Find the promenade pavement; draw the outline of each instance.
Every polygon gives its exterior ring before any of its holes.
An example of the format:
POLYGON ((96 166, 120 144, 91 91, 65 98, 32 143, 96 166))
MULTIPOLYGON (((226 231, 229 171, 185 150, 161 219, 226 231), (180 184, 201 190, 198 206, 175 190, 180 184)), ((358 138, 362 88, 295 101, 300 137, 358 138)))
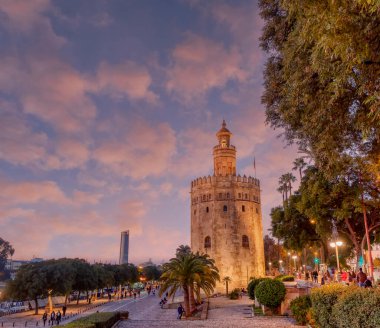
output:
POLYGON ((293 323, 292 319, 283 317, 251 317, 250 305, 253 303, 245 296, 239 300, 230 300, 222 296, 210 299, 210 305, 207 320, 176 320, 176 309, 161 309, 157 304, 157 299, 150 299, 143 303, 136 304, 134 308, 130 308, 130 320, 121 321, 113 328, 136 328, 161 327, 170 328, 174 327, 205 328, 211 327, 226 328, 243 328, 247 327, 268 328, 301 328, 293 323))

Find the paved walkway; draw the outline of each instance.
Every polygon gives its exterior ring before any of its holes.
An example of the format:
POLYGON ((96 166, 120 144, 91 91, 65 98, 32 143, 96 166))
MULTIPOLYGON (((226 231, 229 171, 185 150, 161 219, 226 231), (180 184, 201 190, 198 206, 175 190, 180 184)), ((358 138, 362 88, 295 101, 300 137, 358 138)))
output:
POLYGON ((212 298, 210 301, 208 320, 176 320, 176 309, 160 309, 158 305, 151 299, 148 301, 152 302, 151 306, 145 302, 143 310, 138 308, 139 305, 136 305, 136 312, 130 309, 130 319, 118 323, 114 328, 132 328, 163 327, 167 328, 176 327, 202 328, 214 327, 223 328, 243 328, 247 327, 268 328, 301 328, 298 326, 294 325, 292 320, 288 318, 278 317, 251 317, 251 312, 249 306, 253 303, 245 296, 240 300, 230 300, 224 297, 212 298))

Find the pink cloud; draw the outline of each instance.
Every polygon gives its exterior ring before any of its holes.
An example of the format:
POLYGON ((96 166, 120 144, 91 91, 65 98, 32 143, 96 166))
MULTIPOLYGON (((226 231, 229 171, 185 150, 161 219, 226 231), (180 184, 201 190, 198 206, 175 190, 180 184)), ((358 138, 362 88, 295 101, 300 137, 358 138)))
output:
POLYGON ((102 194, 99 194, 91 192, 86 192, 78 190, 75 190, 72 197, 74 203, 79 204, 90 204, 94 205, 99 203, 99 202, 103 196, 102 194))
POLYGON ((65 205, 69 204, 70 200, 66 197, 64 193, 54 181, 32 182, 24 182, 12 183, 4 180, 0 182, 0 188, 2 192, 0 196, 0 200, 3 205, 22 204, 33 204, 41 202, 58 204, 65 205))
POLYGON ((98 68, 96 80, 94 84, 94 89, 107 94, 116 99, 124 97, 127 97, 132 100, 147 100, 148 102, 155 103, 159 97, 149 90, 150 85, 151 87, 152 80, 148 70, 131 61, 127 61, 121 64, 112 65, 106 62, 101 62, 98 68))
POLYGON ((115 173, 124 176, 128 176, 137 179, 143 178, 147 176, 155 176, 160 175, 167 170, 171 158, 175 151, 176 145, 176 140, 174 132, 170 126, 166 123, 150 124, 142 120, 134 120, 130 122, 125 122, 122 119, 119 124, 125 123, 124 128, 119 130, 112 138, 101 142, 99 146, 95 148, 93 158, 101 164, 105 168, 110 170, 115 173))
POLYGON ((167 73, 168 80, 166 84, 167 90, 173 93, 183 101, 187 102, 203 96, 206 92, 214 88, 224 87, 229 80, 245 81, 247 77, 246 72, 241 69, 241 57, 237 48, 233 47, 228 49, 221 43, 216 42, 188 32, 184 41, 176 46, 172 53, 172 65, 168 68, 167 73))

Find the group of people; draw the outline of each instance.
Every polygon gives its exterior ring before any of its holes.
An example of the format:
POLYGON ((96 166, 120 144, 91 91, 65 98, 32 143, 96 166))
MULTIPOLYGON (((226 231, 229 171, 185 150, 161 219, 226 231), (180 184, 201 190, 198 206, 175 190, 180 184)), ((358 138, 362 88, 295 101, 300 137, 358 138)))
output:
MULTIPOLYGON (((56 314, 54 310, 53 310, 50 315, 50 319, 48 323, 49 325, 53 326, 54 324, 59 325, 62 319, 62 315, 59 309, 56 314)), ((46 326, 46 324, 48 317, 48 313, 45 311, 42 317, 43 325, 46 326)))
MULTIPOLYGON (((321 273, 321 277, 320 281, 321 285, 332 282, 336 281, 337 282, 341 282, 349 284, 356 284, 361 287, 372 287, 372 282, 367 276, 365 272, 364 273, 361 267, 357 273, 353 271, 336 271, 332 268, 331 273, 328 269, 325 273, 321 273)), ((319 274, 317 270, 311 272, 307 271, 305 274, 305 279, 307 280, 311 279, 313 282, 318 283, 319 274)))

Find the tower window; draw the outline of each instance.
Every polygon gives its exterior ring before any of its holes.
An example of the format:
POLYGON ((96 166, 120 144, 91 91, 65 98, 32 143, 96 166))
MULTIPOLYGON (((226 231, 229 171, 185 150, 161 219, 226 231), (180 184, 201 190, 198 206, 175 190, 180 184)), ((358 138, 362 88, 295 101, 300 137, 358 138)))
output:
POLYGON ((245 197, 245 199, 248 199, 248 194, 246 192, 245 197))
POLYGON ((242 205, 242 212, 245 212, 245 205, 242 205))
POLYGON ((249 241, 248 236, 244 235, 242 237, 242 247, 248 248, 249 246, 249 241))
POLYGON ((204 243, 204 247, 207 248, 211 248, 211 238, 210 236, 206 236, 204 243))
POLYGON ((226 212, 227 212, 227 206, 225 204, 223 207, 223 211, 226 212))
POLYGON ((206 207, 206 213, 209 213, 209 207, 206 207))
POLYGON ((259 214, 259 210, 256 206, 256 213, 259 214))
POLYGON ((194 210, 194 215, 196 215, 196 210, 194 210))
POLYGON ((228 192, 227 194, 227 199, 231 198, 230 197, 230 194, 228 192))
POLYGON ((203 195, 203 201, 206 201, 206 195, 203 195))
POLYGON ((239 193, 238 196, 238 198, 241 198, 241 193, 239 193))
POLYGON ((211 200, 211 194, 208 194, 208 199, 211 200))

